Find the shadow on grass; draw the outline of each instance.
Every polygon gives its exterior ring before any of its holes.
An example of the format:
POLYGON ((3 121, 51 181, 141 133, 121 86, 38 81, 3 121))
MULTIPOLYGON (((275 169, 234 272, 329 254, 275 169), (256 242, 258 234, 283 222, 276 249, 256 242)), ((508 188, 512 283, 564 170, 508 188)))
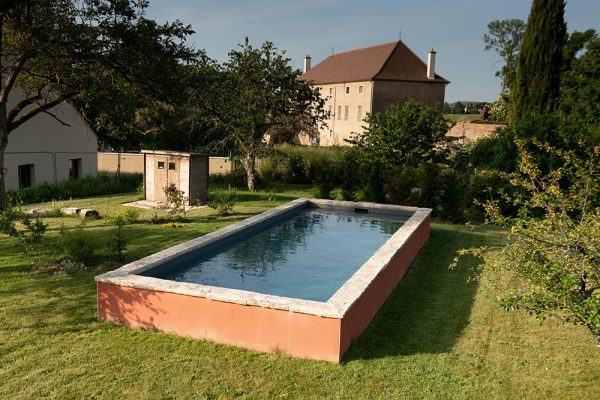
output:
POLYGON ((448 225, 433 226, 430 238, 405 277, 400 283, 379 312, 370 326, 352 345, 342 362, 347 362, 357 359, 375 359, 393 356, 423 353, 442 353, 450 351, 469 322, 470 315, 478 285, 476 282, 468 282, 475 260, 465 260, 459 268, 452 270, 448 268, 458 249, 482 244, 489 240, 484 233, 472 232, 463 227, 448 225))

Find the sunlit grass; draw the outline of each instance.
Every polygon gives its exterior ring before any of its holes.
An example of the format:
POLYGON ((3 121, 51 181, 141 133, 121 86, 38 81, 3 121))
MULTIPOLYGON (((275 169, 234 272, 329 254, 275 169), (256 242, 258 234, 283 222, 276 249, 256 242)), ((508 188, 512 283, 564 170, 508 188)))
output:
MULTIPOLYGON (((600 397, 600 354, 587 330, 550 321, 541 325, 525 314, 504 312, 494 302, 495 289, 486 274, 479 282, 467 282, 470 271, 469 259, 458 270, 449 270, 448 265, 459 247, 501 243, 502 232, 492 229, 473 232, 460 225, 434 223, 430 239, 407 274, 367 331, 353 345, 340 365, 302 360, 280 355, 260 353, 161 333, 127 328, 97 321, 94 276, 119 265, 104 248, 99 251, 99 266, 74 274, 32 274, 31 268, 36 256, 24 254, 12 238, 0 237, 0 399, 163 398, 314 398, 450 399, 455 398, 547 398, 568 399, 600 397)), ((240 191, 235 215, 220 218, 210 207, 194 210, 187 215, 193 221, 175 229, 141 223, 125 226, 125 232, 130 241, 127 253, 128 260, 136 259, 218 228, 295 198, 312 196, 309 187, 279 187, 254 194, 240 191)), ((82 223, 77 217, 44 219, 51 226, 40 254, 44 259, 57 260, 62 257, 58 244, 60 226, 75 227, 82 223)), ((120 204, 138 199, 134 194, 68 201, 63 205, 97 208, 102 216, 123 208, 120 204)), ((99 242, 106 241, 115 229, 103 220, 86 222, 82 229, 94 232, 99 242)), ((147 220, 154 212, 143 210, 140 217, 147 220)))

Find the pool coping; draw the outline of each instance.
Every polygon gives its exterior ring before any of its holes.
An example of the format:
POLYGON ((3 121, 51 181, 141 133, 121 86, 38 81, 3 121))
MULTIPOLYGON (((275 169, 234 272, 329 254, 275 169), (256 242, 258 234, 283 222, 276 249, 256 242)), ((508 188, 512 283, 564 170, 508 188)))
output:
POLYGON ((397 252, 410 239, 417 229, 431 215, 432 209, 361 202, 356 202, 301 198, 271 209, 197 238, 184 242, 123 266, 117 269, 95 277, 96 282, 140 289, 171 293, 242 305, 263 307, 329 318, 342 319, 376 279, 386 268, 397 252), (340 287, 328 301, 322 302, 265 294, 249 291, 184 282, 180 282, 145 276, 137 275, 158 265, 232 235, 245 229, 312 203, 321 208, 347 207, 372 209, 410 215, 407 221, 340 287))

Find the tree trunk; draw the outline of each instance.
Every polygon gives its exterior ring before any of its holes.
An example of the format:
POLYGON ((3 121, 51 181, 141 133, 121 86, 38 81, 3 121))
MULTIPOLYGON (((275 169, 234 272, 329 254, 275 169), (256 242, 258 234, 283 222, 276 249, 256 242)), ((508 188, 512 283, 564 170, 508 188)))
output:
POLYGON ((6 208, 7 202, 5 187, 5 180, 4 153, 8 143, 8 129, 6 121, 6 103, 0 102, 0 212, 6 208))
MULTIPOLYGON (((0 211, 2 211, 6 208, 7 202, 5 188, 5 180, 4 153, 8 143, 8 129, 6 117, 6 101, 0 101, 0 211)), ((0 14, 0 71, 3 69, 3 62, 2 58, 3 50, 3 14, 0 14)), ((0 92, 1 94, 4 88, 3 86, 4 78, 2 73, 0 72, 0 92)))
POLYGON ((247 182, 248 190, 252 192, 256 191, 256 175, 257 175, 254 156, 252 154, 248 154, 242 162, 243 167, 246 171, 247 177, 247 182))

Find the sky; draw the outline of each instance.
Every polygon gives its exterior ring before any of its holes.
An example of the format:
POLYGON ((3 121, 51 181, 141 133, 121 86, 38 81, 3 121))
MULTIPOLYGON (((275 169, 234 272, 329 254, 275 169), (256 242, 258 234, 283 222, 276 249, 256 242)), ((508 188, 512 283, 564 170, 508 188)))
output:
MULTIPOLYGON (((227 61, 228 52, 248 37, 253 45, 258 46, 265 41, 271 41, 290 58, 293 67, 301 69, 305 54, 311 55, 313 67, 332 53, 394 41, 399 38, 424 60, 432 47, 437 51, 436 72, 451 82, 446 89, 446 101, 494 101, 498 96, 501 81, 493 75, 501 66, 500 56, 491 51, 484 51, 483 34, 487 32, 487 24, 494 19, 520 18, 526 21, 532 1, 522 0, 373 0, 369 1, 341 0, 151 0, 145 15, 160 22, 179 20, 192 26, 195 32, 188 42, 197 49, 204 49, 208 56, 220 62, 227 61)), ((566 7, 565 18, 569 32, 593 28, 600 32, 600 0, 568 0, 566 7)))

